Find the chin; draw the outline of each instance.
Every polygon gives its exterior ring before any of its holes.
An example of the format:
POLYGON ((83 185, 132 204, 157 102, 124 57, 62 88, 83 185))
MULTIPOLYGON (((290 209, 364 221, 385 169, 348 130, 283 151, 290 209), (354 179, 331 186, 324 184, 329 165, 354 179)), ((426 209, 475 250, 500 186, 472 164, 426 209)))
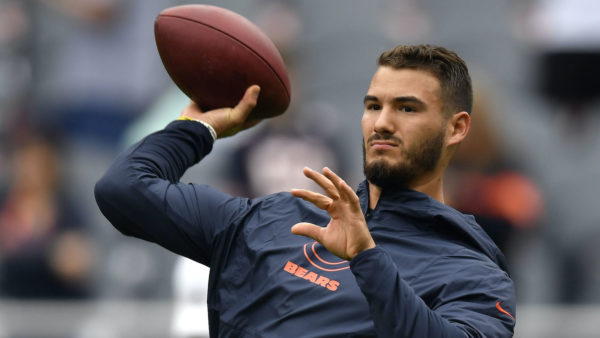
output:
POLYGON ((390 156, 380 155, 372 155, 371 157, 367 159, 367 164, 368 166, 377 165, 384 166, 389 168, 393 168, 397 167, 401 165, 401 162, 396 158, 390 158, 390 156))

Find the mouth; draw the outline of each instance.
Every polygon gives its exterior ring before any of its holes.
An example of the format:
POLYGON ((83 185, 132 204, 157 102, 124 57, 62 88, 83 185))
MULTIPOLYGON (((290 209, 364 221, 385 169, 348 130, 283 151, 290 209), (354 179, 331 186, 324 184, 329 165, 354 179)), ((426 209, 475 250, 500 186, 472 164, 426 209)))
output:
POLYGON ((381 150, 392 149, 398 147, 398 144, 390 141, 376 140, 377 141, 372 141, 370 144, 371 149, 377 150, 381 150))

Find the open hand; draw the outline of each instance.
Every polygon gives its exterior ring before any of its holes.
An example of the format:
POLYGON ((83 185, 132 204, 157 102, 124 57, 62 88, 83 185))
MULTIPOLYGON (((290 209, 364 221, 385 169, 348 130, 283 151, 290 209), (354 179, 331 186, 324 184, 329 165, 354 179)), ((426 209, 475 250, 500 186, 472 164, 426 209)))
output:
POLYGON ((302 189, 292 189, 291 194, 312 203, 319 208, 328 212, 332 218, 326 228, 309 223, 299 223, 293 226, 291 230, 294 234, 307 236, 319 242, 330 252, 343 259, 350 260, 360 252, 375 247, 375 243, 370 234, 356 194, 341 178, 328 168, 323 168, 323 175, 309 168, 304 168, 304 174, 324 189, 325 195, 302 189))

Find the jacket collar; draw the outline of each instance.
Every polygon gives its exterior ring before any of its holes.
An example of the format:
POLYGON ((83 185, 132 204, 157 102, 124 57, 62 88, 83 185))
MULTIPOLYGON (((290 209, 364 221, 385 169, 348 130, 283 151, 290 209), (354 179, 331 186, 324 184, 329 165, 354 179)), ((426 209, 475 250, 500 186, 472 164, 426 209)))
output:
MULTIPOLYGON (((444 206, 439 201, 435 200, 426 194, 407 188, 389 188, 382 190, 382 193, 376 207, 379 210, 394 209, 398 208, 398 204, 401 203, 407 206, 423 206, 423 204, 433 205, 440 204, 440 207, 444 206)), ((368 209, 369 203, 369 183, 365 180, 358 185, 357 193, 361 207, 361 208, 365 214, 368 209)))
MULTIPOLYGON (((426 194, 406 188, 398 189, 384 189, 376 207, 376 211, 403 210, 410 210, 411 214, 417 217, 426 217, 437 221, 430 224, 435 226, 440 230, 453 232, 471 245, 476 247, 498 264, 500 268, 508 272, 506 261, 505 257, 481 227, 477 224, 473 216, 465 215, 454 209, 438 201, 426 194)), ((369 204, 369 183, 365 180, 358 185, 357 193, 363 214, 366 214, 369 204)))

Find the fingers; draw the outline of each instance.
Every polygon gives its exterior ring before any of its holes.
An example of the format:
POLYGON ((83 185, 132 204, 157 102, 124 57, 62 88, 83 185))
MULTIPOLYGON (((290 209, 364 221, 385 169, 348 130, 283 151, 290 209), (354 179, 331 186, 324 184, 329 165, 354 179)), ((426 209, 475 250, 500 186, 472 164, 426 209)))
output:
POLYGON ((329 168, 325 167, 323 171, 324 176, 330 180, 334 185, 338 191, 342 199, 353 202, 357 203, 359 202, 358 197, 354 191, 347 183, 331 170, 329 168))
POLYGON ((339 194, 338 189, 332 183, 332 181, 323 175, 307 167, 306 166, 303 170, 304 175, 312 180, 321 187, 325 191, 327 195, 333 199, 339 199, 339 194))
POLYGON ((323 170, 323 175, 309 168, 304 168, 304 175, 311 179, 325 190, 326 194, 334 200, 340 198, 344 199, 344 200, 358 203, 358 197, 352 188, 347 183, 331 170, 326 167, 323 170))
POLYGON ((260 87, 257 85, 252 85, 246 89, 244 95, 237 105, 233 108, 232 113, 234 119, 239 121, 244 122, 253 110, 257 103, 260 91, 260 87))
POLYGON ((332 199, 320 194, 310 191, 303 189, 291 189, 291 193, 293 196, 301 198, 309 202, 314 204, 316 206, 321 209, 326 210, 331 203, 332 199))
POLYGON ((323 229, 322 227, 309 223, 299 223, 292 226, 291 231, 293 234, 305 236, 313 239, 317 241, 320 241, 321 229, 323 229))

